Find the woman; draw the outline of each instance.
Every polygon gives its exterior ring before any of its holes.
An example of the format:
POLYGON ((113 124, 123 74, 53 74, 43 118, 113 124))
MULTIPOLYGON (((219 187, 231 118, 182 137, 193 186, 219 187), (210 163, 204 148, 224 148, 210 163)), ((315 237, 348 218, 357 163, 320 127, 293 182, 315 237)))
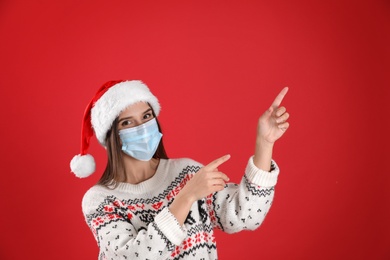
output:
POLYGON ((106 168, 99 182, 85 193, 82 204, 83 211, 86 221, 94 235, 99 247, 99 259, 217 259, 216 243, 213 234, 213 228, 219 228, 228 233, 234 233, 245 229, 254 230, 261 224, 271 205, 279 170, 272 158, 272 151, 275 141, 280 138, 289 126, 287 120, 289 116, 285 108, 279 106, 288 89, 284 88, 267 111, 259 118, 255 154, 249 160, 245 173, 240 184, 228 183, 229 178, 217 168, 229 159, 229 155, 223 156, 205 166, 188 158, 168 159, 163 145, 161 131, 157 120, 160 110, 158 100, 142 81, 110 81, 103 85, 88 105, 84 115, 82 137, 81 153, 72 159, 71 170, 79 177, 87 177, 95 171, 95 164, 92 156, 87 153, 91 136, 95 133, 98 140, 107 150, 108 160, 106 168))

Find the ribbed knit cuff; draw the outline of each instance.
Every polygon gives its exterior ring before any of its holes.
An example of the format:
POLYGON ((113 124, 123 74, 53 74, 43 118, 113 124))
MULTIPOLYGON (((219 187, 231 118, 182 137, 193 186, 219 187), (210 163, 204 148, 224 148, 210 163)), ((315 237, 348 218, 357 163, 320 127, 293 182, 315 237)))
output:
POLYGON ((253 156, 251 156, 248 162, 245 173, 248 180, 252 183, 262 187, 271 187, 276 185, 278 176, 279 174, 279 168, 276 163, 276 162, 272 160, 272 171, 270 172, 265 171, 258 168, 254 165, 253 160, 253 156))
POLYGON ((154 220, 160 230, 172 243, 176 245, 180 245, 183 241, 185 238, 187 234, 187 230, 183 227, 181 227, 179 223, 172 213, 169 211, 168 207, 165 207, 155 218, 154 220))

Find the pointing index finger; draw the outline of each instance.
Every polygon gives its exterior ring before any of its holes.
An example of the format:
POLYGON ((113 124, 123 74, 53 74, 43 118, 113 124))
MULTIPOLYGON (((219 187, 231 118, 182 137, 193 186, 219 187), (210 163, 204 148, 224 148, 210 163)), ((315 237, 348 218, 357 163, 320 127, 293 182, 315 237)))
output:
POLYGON ((206 168, 206 169, 211 171, 215 169, 225 162, 230 159, 230 155, 228 154, 229 155, 225 155, 213 161, 204 167, 206 168))
POLYGON ((280 93, 278 95, 273 102, 271 106, 274 108, 280 107, 279 106, 281 103, 284 97, 287 93, 288 91, 288 87, 284 87, 280 93))

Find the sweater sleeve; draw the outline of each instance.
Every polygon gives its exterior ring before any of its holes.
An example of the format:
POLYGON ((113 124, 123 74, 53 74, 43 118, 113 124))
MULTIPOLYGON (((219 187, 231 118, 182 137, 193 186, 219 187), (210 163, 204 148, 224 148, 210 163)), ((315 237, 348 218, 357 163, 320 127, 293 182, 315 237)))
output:
POLYGON ((187 232, 177 221, 175 217, 170 213, 167 207, 162 208, 147 226, 141 225, 142 221, 135 215, 131 211, 128 207, 114 197, 105 197, 103 200, 101 195, 87 192, 83 199, 83 211, 86 221, 97 241, 100 250, 99 259, 166 259, 172 253, 176 246, 181 244, 185 237, 187 232))
POLYGON ((206 198, 209 214, 214 227, 216 227, 228 233, 234 233, 245 229, 254 230, 260 226, 268 212, 272 203, 274 195, 274 186, 276 185, 279 169, 276 163, 272 160, 271 171, 267 172, 257 168, 254 164, 252 156, 249 160, 245 172, 240 184, 228 183, 224 190, 210 195, 206 198))

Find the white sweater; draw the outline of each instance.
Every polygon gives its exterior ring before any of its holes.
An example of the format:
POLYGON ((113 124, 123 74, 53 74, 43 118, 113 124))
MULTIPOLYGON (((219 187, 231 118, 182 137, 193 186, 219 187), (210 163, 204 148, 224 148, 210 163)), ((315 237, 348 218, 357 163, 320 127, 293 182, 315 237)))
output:
POLYGON ((253 157, 250 157, 244 176, 239 184, 228 183, 224 190, 211 194, 205 198, 194 203, 183 226, 180 226, 177 220, 170 212, 168 207, 185 184, 203 165, 190 159, 161 159, 155 175, 150 179, 136 185, 121 183, 114 189, 96 185, 86 192, 83 199, 82 208, 86 221, 94 235, 100 250, 98 259, 148 259, 152 260, 161 259, 217 259, 216 242, 213 233, 213 228, 218 228, 228 233, 233 233, 246 229, 253 230, 260 226, 266 215, 272 203, 279 170, 275 162, 272 162, 271 172, 266 172, 259 169, 253 164, 253 157))

